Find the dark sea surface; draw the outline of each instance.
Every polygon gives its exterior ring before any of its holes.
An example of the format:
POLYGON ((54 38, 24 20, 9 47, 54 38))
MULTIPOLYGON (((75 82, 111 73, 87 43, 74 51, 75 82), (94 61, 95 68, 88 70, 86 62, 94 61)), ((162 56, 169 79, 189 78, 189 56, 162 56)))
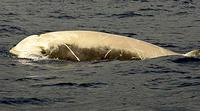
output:
POLYGON ((44 60, 36 61, 23 59, 19 59, 9 54, 9 49, 15 45, 21 40, 26 37, 33 34, 39 34, 53 31, 70 30, 92 30, 112 33, 140 39, 177 52, 185 53, 194 49, 200 49, 200 0, 0 0, 0 111, 200 111, 200 58, 186 58, 178 56, 164 57, 155 59, 140 61, 117 61, 119 60, 107 61, 75 62, 56 60, 44 60))

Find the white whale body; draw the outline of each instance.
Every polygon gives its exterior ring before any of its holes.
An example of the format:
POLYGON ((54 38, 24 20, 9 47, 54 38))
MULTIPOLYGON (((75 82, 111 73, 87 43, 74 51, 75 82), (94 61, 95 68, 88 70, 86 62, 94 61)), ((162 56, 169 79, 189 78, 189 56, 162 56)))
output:
POLYGON ((20 58, 27 58, 31 59, 38 58, 52 58, 68 60, 75 61, 80 61, 101 60, 106 59, 113 60, 111 59, 126 60, 141 60, 160 57, 164 56, 177 55, 189 57, 198 57, 200 54, 200 50, 194 50, 185 54, 182 54, 168 50, 158 46, 139 40, 119 35, 112 34, 100 32, 90 31, 60 31, 56 32, 51 32, 39 35, 33 35, 29 36, 21 41, 14 47, 9 52, 13 54, 20 58))

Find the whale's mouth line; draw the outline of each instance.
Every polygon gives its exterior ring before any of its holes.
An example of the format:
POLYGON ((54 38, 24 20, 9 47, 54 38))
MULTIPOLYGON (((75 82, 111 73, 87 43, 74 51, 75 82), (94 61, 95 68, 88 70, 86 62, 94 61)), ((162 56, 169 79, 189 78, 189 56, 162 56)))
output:
POLYGON ((9 50, 9 51, 12 55, 22 59, 31 59, 36 60, 49 58, 47 56, 35 54, 29 54, 29 52, 28 51, 20 50, 19 51, 15 49, 15 47, 9 50), (18 54, 20 53, 23 55, 18 54), (22 52, 24 53, 21 53, 22 52), (27 54, 26 55, 26 53, 27 53, 27 54))

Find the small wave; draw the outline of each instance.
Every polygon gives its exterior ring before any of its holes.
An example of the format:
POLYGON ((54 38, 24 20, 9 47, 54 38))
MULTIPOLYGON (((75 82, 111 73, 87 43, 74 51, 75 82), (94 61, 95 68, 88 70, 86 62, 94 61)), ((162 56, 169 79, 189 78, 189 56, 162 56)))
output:
POLYGON ((158 73, 156 74, 165 73, 178 73, 183 74, 188 73, 183 71, 169 70, 151 70, 149 71, 145 71, 142 73, 149 73, 147 74, 152 73, 158 73))
POLYGON ((59 77, 53 76, 51 77, 28 77, 16 79, 16 81, 41 81, 48 80, 59 79, 59 77))
POLYGON ((148 82, 143 84, 143 85, 148 88, 150 89, 157 90, 170 90, 174 88, 169 87, 168 83, 170 83, 174 81, 176 81, 168 77, 166 78, 157 78, 147 81, 148 82))
POLYGON ((173 0, 176 1, 178 5, 179 5, 183 8, 196 8, 194 4, 193 0, 173 0))
POLYGON ((18 97, 14 98, 6 97, 2 97, 4 98, 0 98, 0 104, 13 105, 45 105, 52 104, 58 102, 70 103, 74 103, 74 101, 75 103, 74 98, 70 97, 66 97, 54 98, 34 98, 36 97, 32 98, 18 97))
POLYGON ((132 17, 145 16, 154 16, 152 15, 145 15, 138 13, 137 13, 133 11, 127 11, 129 12, 125 12, 120 14, 113 14, 107 17, 114 17, 123 18, 132 17))
POLYGON ((114 73, 119 74, 121 74, 119 75, 126 76, 136 74, 137 74, 137 72, 131 71, 118 71, 114 73))
POLYGON ((173 0, 184 4, 193 4, 193 0, 173 0))
POLYGON ((170 106, 166 107, 162 107, 158 106, 156 109, 155 107, 153 111, 195 111, 190 109, 184 107, 172 106, 168 107, 170 106))
POLYGON ((200 79, 200 76, 195 77, 189 76, 185 76, 187 77, 181 77, 184 79, 191 80, 200 79))
POLYGON ((62 83, 50 84, 43 84, 31 85, 34 87, 71 87, 86 88, 99 88, 97 87, 104 85, 108 85, 105 83, 99 83, 101 82, 93 83, 79 83, 81 84, 76 83, 72 83, 70 82, 66 83, 60 82, 62 83))
POLYGON ((199 80, 198 82, 199 77, 188 77, 188 76, 184 78, 182 76, 181 78, 182 80, 185 79, 184 81, 178 81, 181 79, 178 79, 170 77, 161 77, 157 78, 147 81, 147 83, 144 83, 144 86, 148 87, 149 89, 153 89, 168 90, 172 90, 176 88, 194 87, 198 87, 200 84, 199 80))
POLYGON ((200 62, 200 58, 191 58, 186 57, 182 58, 178 58, 174 60, 172 60, 172 62, 177 63, 199 63, 200 62))
POLYGON ((11 56, 6 47, 2 46, 2 48, 0 44, 0 56, 5 57, 10 57, 11 56))
POLYGON ((184 74, 189 72, 179 70, 174 68, 161 67, 161 66, 156 65, 152 65, 148 67, 151 69, 147 70, 144 70, 143 73, 158 73, 156 74, 165 73, 175 73, 184 74))
POLYGON ((119 34, 130 37, 137 35, 136 33, 119 33, 119 34))
POLYGON ((17 16, 18 14, 14 12, 8 12, 1 15, 12 16, 17 16))
POLYGON ((48 104, 48 99, 44 99, 32 98, 9 98, 5 97, 0 99, 0 104, 15 105, 20 104, 21 105, 25 104, 40 105, 48 104))
POLYGON ((150 2, 147 0, 132 0, 134 1, 145 2, 150 2))
POLYGON ((199 86, 200 84, 200 82, 186 82, 182 83, 176 86, 179 87, 186 87, 195 86, 199 86))
POLYGON ((96 16, 106 15, 104 13, 95 13, 96 16))
POLYGON ((26 32, 24 29, 18 26, 2 25, 0 25, 0 33, 10 33, 21 34, 25 34, 26 32))
POLYGON ((185 11, 183 12, 178 12, 173 15, 185 15, 189 14, 189 13, 185 11))
POLYGON ((137 35, 138 35, 138 34, 130 32, 123 32, 123 33, 111 31, 101 30, 99 31, 102 32, 113 34, 121 35, 131 37, 137 35))
POLYGON ((139 9, 139 11, 162 11, 171 12, 169 10, 165 9, 160 9, 148 8, 141 8, 143 9, 139 9))
POLYGON ((77 18, 72 16, 66 15, 60 15, 58 16, 52 15, 48 17, 52 18, 65 19, 75 19, 77 18))
POLYGON ((179 47, 173 44, 168 44, 155 42, 153 44, 157 45, 161 47, 170 48, 176 48, 179 47))

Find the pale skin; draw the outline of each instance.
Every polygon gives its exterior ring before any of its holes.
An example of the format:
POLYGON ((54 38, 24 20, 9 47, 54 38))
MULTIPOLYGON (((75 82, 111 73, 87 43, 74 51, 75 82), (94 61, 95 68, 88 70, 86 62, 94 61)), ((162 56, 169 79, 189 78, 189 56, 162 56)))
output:
POLYGON ((147 59, 173 55, 182 55, 184 54, 177 53, 149 43, 139 40, 132 38, 119 35, 110 34, 106 33, 91 31, 60 31, 58 32, 52 32, 44 34, 38 35, 33 35, 26 38, 20 42, 14 47, 10 50, 11 53, 19 57, 20 58, 28 58, 41 57, 54 58, 70 60, 75 61, 97 60, 106 59, 114 59, 125 60, 138 59, 142 60, 147 59))

